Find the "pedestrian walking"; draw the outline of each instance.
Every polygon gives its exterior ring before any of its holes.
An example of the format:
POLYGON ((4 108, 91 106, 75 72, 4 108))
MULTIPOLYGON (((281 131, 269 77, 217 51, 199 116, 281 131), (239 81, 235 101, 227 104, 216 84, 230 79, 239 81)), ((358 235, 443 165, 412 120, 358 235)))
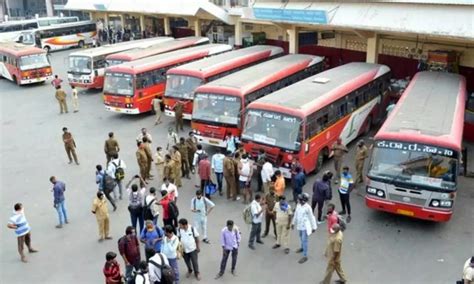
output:
POLYGON ((244 204, 246 204, 250 201, 252 197, 251 188, 251 181, 253 174, 253 164, 249 159, 247 154, 243 154, 239 164, 238 172, 239 174, 239 186, 242 191, 243 191, 244 199, 244 204))
POLYGON ((57 86, 56 89, 55 93, 55 97, 57 100, 59 104, 60 110, 60 114, 67 113, 68 113, 68 109, 66 99, 67 96, 63 89, 62 90, 61 86, 57 86))
POLYGON ((53 201, 53 205, 56 210, 58 214, 59 224, 55 227, 59 229, 63 227, 63 224, 69 224, 68 220, 67 213, 65 205, 65 199, 64 192, 66 191, 66 187, 65 183, 58 180, 57 180, 55 176, 51 176, 49 180, 53 185, 53 186, 52 190, 54 199, 53 201))
POLYGON ((232 256, 231 271, 232 275, 236 276, 235 271, 236 266, 237 262, 238 250, 240 245, 241 239, 241 234, 237 226, 235 225, 233 220, 228 220, 225 227, 221 230, 221 245, 223 250, 223 254, 220 265, 220 270, 215 279, 221 278, 224 274, 228 258, 231 253, 232 256))
POLYGON ((159 181, 163 180, 164 176, 164 169, 165 157, 161 147, 157 147, 156 149, 155 158, 154 160, 158 175, 157 176, 159 181))
POLYGON ((159 204, 157 203, 156 188, 152 187, 149 190, 149 194, 145 196, 144 207, 144 221, 151 220, 156 227, 157 225, 160 212, 159 211, 159 204))
POLYGON ((261 238, 264 238, 268 235, 271 224, 273 224, 273 229, 275 237, 276 238, 277 238, 276 217, 274 213, 274 209, 276 201, 276 198, 274 190, 272 190, 267 194, 265 196, 265 202, 266 206, 265 215, 265 228, 264 233, 261 238))
MULTIPOLYGON (((263 182, 261 178, 260 178, 262 174, 262 169, 264 164, 266 160, 266 155, 264 149, 260 148, 257 157, 256 161, 257 183, 257 192, 262 192, 263 190, 263 182)), ((268 193, 263 193, 266 194, 268 193)))
POLYGON ((95 214, 99 230, 99 242, 102 242, 105 238, 105 240, 109 240, 113 238, 109 234, 109 227, 110 222, 108 209, 106 201, 104 197, 104 192, 98 191, 93 201, 91 212, 95 214))
POLYGON ((196 191, 196 196, 192 198, 191 203, 191 210, 194 214, 194 226, 200 233, 203 237, 202 241, 205 243, 210 244, 207 234, 207 217, 213 209, 214 209, 215 205, 212 201, 205 197, 203 197, 203 193, 200 189, 196 191))
POLYGON ((463 267, 463 284, 473 284, 474 282, 474 256, 470 257, 472 258, 467 259, 463 267))
POLYGON ((256 239, 256 243, 263 244, 263 242, 261 239, 261 225, 263 217, 264 209, 265 205, 262 206, 262 202, 260 194, 257 193, 255 196, 255 199, 251 202, 250 207, 252 218, 251 230, 250 234, 248 247, 253 250, 255 250, 255 249, 254 243, 256 239))
POLYGON ((184 131, 183 126, 183 114, 185 103, 180 100, 178 100, 173 107, 173 109, 175 113, 175 123, 176 133, 180 132, 179 131, 179 130, 184 131))
POLYGON ((148 176, 148 171, 147 173, 148 167, 148 157, 146 152, 144 143, 138 140, 137 145, 137 149, 136 154, 137 162, 139 167, 140 173, 141 178, 145 181, 146 180, 148 176))
POLYGON ((341 264, 341 258, 343 238, 343 234, 338 224, 334 224, 332 228, 333 233, 331 235, 329 239, 327 250, 325 250, 329 252, 327 268, 326 269, 326 273, 323 281, 320 282, 320 284, 328 284, 331 282, 331 278, 334 271, 336 271, 340 279, 337 283, 346 283, 347 281, 343 270, 341 264))
POLYGON ((62 132, 63 130, 62 139, 64 143, 65 149, 65 150, 69 160, 69 164, 70 164, 74 161, 78 166, 79 164, 76 152, 76 144, 71 132, 69 132, 67 128, 63 126, 62 132))
POLYGON ((106 197, 109 201, 113 207, 114 212, 117 208, 115 201, 110 194, 113 191, 111 190, 105 186, 106 173, 103 169, 101 165, 96 165, 96 183, 98 186, 98 190, 104 193, 106 197))
POLYGON ((340 181, 339 192, 340 199, 342 211, 338 214, 343 215, 348 214, 347 219, 348 224, 351 220, 351 211, 350 198, 350 194, 353 189, 354 185, 354 182, 352 176, 349 171, 349 167, 348 166, 344 166, 340 181))
POLYGON ((34 253, 39 252, 31 246, 31 229, 25 215, 23 205, 20 203, 15 203, 13 214, 10 218, 7 224, 7 228, 14 230, 15 234, 17 238, 17 248, 22 262, 26 263, 27 259, 24 253, 24 247, 26 243, 29 253, 34 253))
POLYGON ((174 233, 174 228, 169 225, 164 226, 165 236, 163 242, 162 249, 162 253, 167 257, 169 264, 173 269, 175 278, 175 283, 179 283, 179 273, 178 260, 181 256, 180 254, 178 257, 178 246, 180 246, 180 242, 178 238, 174 233))
MULTIPOLYGON (((108 165, 107 172, 111 177, 115 178, 115 180, 117 187, 119 195, 119 199, 122 200, 123 192, 123 182, 125 178, 125 174, 126 166, 125 162, 121 159, 119 157, 118 153, 116 153, 112 155, 112 160, 110 161, 108 165)), ((116 200, 117 197, 117 193, 115 189, 115 187, 113 192, 116 200)))
POLYGON ((125 231, 125 235, 119 239, 118 243, 118 247, 120 254, 124 260, 125 268, 125 281, 128 283, 133 283, 133 277, 132 273, 134 269, 137 270, 139 269, 139 264, 141 260, 140 249, 138 240, 136 236, 136 230, 132 226, 128 226, 125 231))
POLYGON ((182 179, 181 181, 182 173, 182 158, 181 154, 177 145, 173 145, 171 151, 170 150, 171 156, 172 161, 173 159, 175 169, 174 170, 175 174, 175 178, 174 180, 177 187, 182 187, 182 179))
POLYGON ((181 167, 182 177, 187 177, 185 178, 190 179, 190 174, 191 170, 189 160, 188 158, 189 156, 188 152, 189 150, 184 137, 181 137, 179 143, 178 145, 177 143, 178 150, 181 156, 181 167))
POLYGON ((164 112, 164 107, 163 100, 158 97, 160 96, 156 96, 153 100, 152 102, 153 106, 153 109, 155 113, 155 125, 161 124, 162 123, 161 118, 163 110, 164 112))
POLYGON ((291 227, 293 230, 296 225, 300 239, 300 248, 295 252, 299 253, 303 253, 303 257, 298 261, 301 264, 308 260, 308 238, 311 234, 315 232, 317 228, 316 220, 311 209, 310 205, 307 204, 309 197, 307 193, 302 193, 298 198, 299 203, 297 204, 291 227))
POLYGON ((222 191, 223 187, 224 161, 225 157, 224 153, 225 149, 221 148, 218 152, 212 156, 211 164, 211 168, 214 173, 215 174, 218 188, 219 194, 221 197, 223 195, 222 191))
POLYGON ((54 78, 51 82, 51 84, 56 90, 59 85, 60 87, 62 82, 63 82, 62 78, 61 80, 57 74, 53 76, 55 77, 54 78))
POLYGON ((71 86, 72 91, 71 94, 72 98, 73 112, 76 113, 79 111, 79 105, 78 92, 75 86, 71 86))
POLYGON ((323 220, 323 214, 322 214, 325 201, 332 199, 332 192, 330 186, 330 180, 329 175, 323 174, 322 178, 315 181, 313 188, 312 203, 311 205, 313 213, 317 206, 318 207, 317 216, 317 222, 322 224, 323 220))
POLYGON ((196 187, 200 187, 200 184, 201 180, 199 174, 199 163, 203 158, 206 153, 202 148, 202 145, 200 144, 196 144, 196 149, 197 149, 194 154, 193 161, 192 163, 194 171, 197 172, 196 179, 196 187))
POLYGON ((303 188, 306 183, 306 177, 301 167, 296 167, 295 172, 293 187, 293 199, 296 201, 299 195, 299 194, 303 193, 303 188))
POLYGON ((227 154, 223 161, 223 175, 226 182, 226 193, 227 199, 237 200, 236 189, 236 180, 235 176, 236 174, 231 152, 227 150, 226 154, 227 154))
POLYGON ((276 216, 276 223, 277 239, 275 245, 271 248, 276 249, 282 246, 284 247, 284 251, 287 255, 290 251, 289 246, 289 233, 292 219, 293 215, 293 212, 291 207, 287 201, 285 196, 281 196, 278 201, 275 205, 273 211, 276 216))
POLYGON ((106 284, 115 284, 122 283, 122 275, 120 270, 120 266, 116 259, 117 254, 113 252, 110 251, 106 253, 106 262, 103 269, 103 273, 105 277, 105 280, 106 284))
POLYGON ((140 190, 137 184, 131 184, 138 179, 142 180, 141 181, 141 185, 144 185, 144 181, 139 175, 135 175, 128 183, 126 187, 127 189, 128 201, 128 210, 130 214, 131 224, 136 231, 137 221, 139 225, 140 233, 143 229, 144 225, 143 212, 144 204, 144 200, 146 188, 142 187, 140 190))
POLYGON ((208 158, 207 154, 202 154, 202 157, 198 164, 198 174, 200 178, 200 188, 201 192, 204 192, 206 197, 210 199, 210 193, 209 195, 206 191, 205 193, 206 187, 210 182, 211 180, 211 164, 208 158))
POLYGON ((112 157, 120 152, 120 149, 118 141, 115 139, 114 134, 113 132, 109 132, 108 135, 109 138, 105 141, 104 146, 104 151, 106 155, 107 163, 108 165, 112 158, 112 157))
POLYGON ((162 243, 164 235, 164 231, 158 226, 155 226, 151 220, 147 220, 145 223, 145 226, 141 232, 140 237, 140 242, 142 242, 145 246, 145 250, 148 249, 152 249, 153 253, 154 254, 145 254, 147 262, 149 258, 153 256, 156 251, 157 253, 161 252, 162 243))
POLYGON ((145 168, 146 175, 146 179, 151 180, 153 179, 153 175, 151 175, 151 167, 153 160, 153 158, 151 148, 151 143, 146 136, 141 140, 143 141, 142 145, 147 158, 146 163, 146 170, 145 168))
POLYGON ((342 138, 337 138, 336 143, 332 146, 333 158, 334 164, 334 168, 336 175, 335 183, 337 184, 339 182, 341 171, 341 167, 344 159, 344 155, 349 152, 346 146, 342 144, 342 138))
POLYGON ((195 153, 197 150, 197 140, 192 131, 188 133, 188 137, 185 142, 188 148, 188 158, 190 169, 193 174, 195 173, 195 168, 193 164, 194 157, 195 153))
MULTIPOLYGON (((276 170, 275 173, 276 180, 274 184, 275 192, 275 194, 279 197, 284 196, 285 191, 286 187, 286 183, 284 177, 281 172, 280 170, 276 170)), ((296 202, 296 200, 293 201, 296 202)))
POLYGON ((199 239, 199 234, 195 228, 189 225, 187 220, 183 218, 179 220, 178 238, 179 238, 182 244, 184 252, 183 257, 187 267, 188 271, 185 277, 189 278, 193 273, 198 281, 201 280, 200 271, 199 272, 198 253, 200 252, 199 239))
POLYGON ((262 181, 264 192, 264 194, 268 194, 270 191, 270 186, 271 178, 274 174, 273 166, 269 160, 270 159, 266 158, 264 163, 262 166, 262 170, 260 176, 258 176, 262 181))
POLYGON ((164 179, 173 180, 174 182, 176 175, 176 167, 174 161, 173 159, 172 161, 171 155, 167 154, 165 156, 164 168, 163 173, 164 179))
POLYGON ((172 127, 170 127, 168 128, 167 139, 167 145, 166 150, 170 150, 173 146, 179 143, 179 139, 178 134, 174 131, 172 127))
POLYGON ((139 134, 136 139, 138 143, 139 142, 144 142, 143 139, 145 137, 147 137, 147 141, 150 143, 152 143, 152 139, 153 141, 151 134, 148 133, 146 128, 142 128, 140 133, 139 134))
POLYGON ((356 157, 355 156, 356 162, 356 178, 355 180, 356 184, 363 183, 363 175, 365 159, 368 157, 368 150, 363 140, 359 140, 357 144, 356 157))

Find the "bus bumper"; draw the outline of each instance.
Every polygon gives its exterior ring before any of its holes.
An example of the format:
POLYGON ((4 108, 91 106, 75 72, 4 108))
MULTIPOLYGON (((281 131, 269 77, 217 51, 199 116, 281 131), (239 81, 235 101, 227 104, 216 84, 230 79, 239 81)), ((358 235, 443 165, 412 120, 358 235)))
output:
POLYGON ((402 215, 415 218, 432 221, 440 222, 444 222, 449 221, 452 215, 452 211, 441 211, 400 203, 384 200, 368 195, 366 195, 365 197, 366 207, 373 209, 388 212, 394 214, 402 215))
MULTIPOLYGON (((165 115, 171 117, 175 117, 175 112, 167 109, 165 109, 165 115)), ((192 118, 192 114, 187 113, 183 113, 183 118, 186 120, 191 120, 192 118)))
POLYGON ((215 146, 223 148, 227 147, 227 143, 224 141, 220 139, 209 138, 204 136, 194 134, 197 139, 199 143, 208 145, 215 146))
POLYGON ((140 112, 138 108, 122 108, 107 106, 105 106, 106 110, 109 111, 118 113, 131 114, 139 114, 140 112))
POLYGON ((41 78, 36 78, 26 79, 20 80, 19 84, 21 85, 37 83, 41 82, 45 82, 46 80, 50 78, 51 77, 39 77, 41 78))

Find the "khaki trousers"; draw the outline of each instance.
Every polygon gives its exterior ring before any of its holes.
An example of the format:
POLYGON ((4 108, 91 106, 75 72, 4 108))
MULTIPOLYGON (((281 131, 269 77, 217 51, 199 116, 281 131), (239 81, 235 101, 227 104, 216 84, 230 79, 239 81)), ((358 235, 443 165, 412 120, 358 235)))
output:
POLYGON ((365 180, 363 180, 363 176, 364 160, 356 160, 356 174, 355 183, 361 183, 365 180))
POLYGON ((321 282, 324 284, 329 284, 333 273, 335 270, 339 277, 342 282, 346 282, 347 281, 343 270, 341 264, 340 260, 335 261, 333 260, 329 260, 326 271, 325 277, 323 281, 321 282))
POLYGON ((102 239, 106 238, 104 237, 109 237, 109 218, 107 217, 108 218, 98 219, 97 220, 99 232, 99 237, 102 239))
POLYGON ((277 235, 277 239, 276 244, 281 245, 285 248, 289 248, 289 234, 290 230, 287 228, 288 224, 281 224, 277 223, 276 226, 277 235))
POLYGON ((236 190, 235 177, 232 175, 224 175, 224 176, 226 183, 226 194, 228 199, 232 198, 235 199, 236 199, 236 190))
POLYGON ((68 113, 68 109, 67 105, 66 100, 58 100, 60 109, 60 113, 62 114, 63 112, 68 113))
POLYGON ((78 163, 78 159, 75 151, 75 147, 70 145, 65 145, 65 150, 69 159, 70 163, 74 159, 75 162, 78 163))

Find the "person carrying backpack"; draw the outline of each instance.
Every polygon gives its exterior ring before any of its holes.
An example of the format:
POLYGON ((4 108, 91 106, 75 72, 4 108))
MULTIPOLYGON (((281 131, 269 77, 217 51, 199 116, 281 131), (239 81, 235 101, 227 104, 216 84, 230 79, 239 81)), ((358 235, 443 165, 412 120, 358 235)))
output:
MULTIPOLYGON (((126 165, 124 161, 120 159, 118 153, 114 153, 112 156, 112 160, 108 163, 107 171, 111 176, 115 178, 115 182, 116 182, 119 193, 119 199, 122 200, 123 192, 123 181, 125 178, 125 173, 126 165)), ((116 192, 114 188, 114 195, 116 195, 116 192)))
POLYGON ((140 228, 140 233, 143 229, 144 225, 143 213, 144 205, 145 187, 141 187, 140 191, 137 184, 130 185, 136 179, 140 179, 142 184, 145 184, 143 180, 139 175, 135 175, 133 179, 128 182, 127 187, 127 192, 129 201, 128 208, 130 215, 132 225, 136 230, 137 220, 140 228))
POLYGON ((144 214, 144 220, 151 220, 155 226, 157 225, 159 214, 159 204, 157 203, 156 196, 156 189, 152 186, 149 190, 149 194, 145 197, 144 206, 144 211, 143 216, 144 214))
POLYGON ((149 259, 148 266, 149 275, 150 283, 158 284, 173 284, 175 280, 175 276, 173 268, 169 264, 167 257, 162 253, 157 252, 154 256, 149 259))
POLYGON ((109 201, 113 207, 114 212, 117 208, 113 198, 112 198, 110 194, 111 192, 108 188, 107 190, 105 184, 105 180, 106 174, 104 170, 103 170, 101 165, 96 165, 96 183, 98 186, 98 190, 104 193, 106 197, 109 201))
MULTIPOLYGON (((140 238, 140 242, 144 243, 145 245, 145 250, 149 248, 153 249, 155 253, 156 252, 161 252, 161 248, 164 235, 163 231, 159 226, 155 226, 151 220, 147 220, 146 223, 145 228, 141 231, 140 238)), ((147 261, 152 255, 147 255, 146 253, 146 255, 147 261)))
POLYGON ((189 225, 187 219, 179 219, 178 239, 179 238, 182 244, 184 253, 183 252, 183 257, 187 267, 188 271, 186 275, 189 278, 193 273, 198 281, 201 280, 199 269, 198 258, 198 254, 200 251, 199 234, 195 228, 189 225))
POLYGON ((197 190, 196 195, 191 201, 191 210, 194 214, 194 225, 203 236, 203 242, 210 244, 210 242, 207 237, 207 217, 216 205, 206 197, 203 197, 203 194, 201 190, 197 190))
POLYGON ((148 265, 146 261, 141 261, 139 264, 139 268, 138 270, 134 272, 134 279, 133 283, 138 284, 149 284, 150 282, 149 280, 148 265))

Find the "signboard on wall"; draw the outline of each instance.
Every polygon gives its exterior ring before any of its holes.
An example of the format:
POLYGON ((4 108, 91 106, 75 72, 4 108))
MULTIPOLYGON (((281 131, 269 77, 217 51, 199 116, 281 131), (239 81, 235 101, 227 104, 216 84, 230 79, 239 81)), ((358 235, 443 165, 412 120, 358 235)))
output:
POLYGON ((253 8, 254 15, 256 19, 277 21, 288 22, 300 22, 315 24, 327 24, 327 15, 326 11, 322 10, 313 10, 291 9, 263 8, 253 8))

